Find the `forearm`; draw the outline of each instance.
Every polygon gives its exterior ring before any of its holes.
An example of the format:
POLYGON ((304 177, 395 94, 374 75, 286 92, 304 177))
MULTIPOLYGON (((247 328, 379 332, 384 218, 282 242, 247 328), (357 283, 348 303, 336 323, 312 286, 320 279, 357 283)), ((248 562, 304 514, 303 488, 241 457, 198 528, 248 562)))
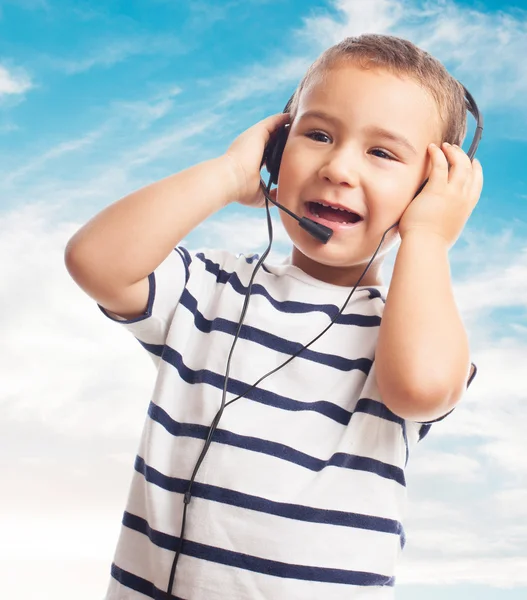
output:
POLYGON ((382 319, 376 354, 376 369, 379 389, 388 407, 400 417, 418 420, 427 420, 444 415, 457 402, 466 382, 470 365, 468 339, 453 296, 448 257, 448 246, 440 236, 415 231, 407 234, 403 239, 398 253, 382 319))
POLYGON ((168 256, 171 251, 187 234, 208 217, 234 199, 237 193, 235 176, 228 160, 223 156, 199 164, 141 189, 112 204, 94 217, 71 238, 66 249, 66 262, 81 264, 85 270, 96 271, 98 280, 111 286, 120 287, 131 285, 147 276, 168 256))

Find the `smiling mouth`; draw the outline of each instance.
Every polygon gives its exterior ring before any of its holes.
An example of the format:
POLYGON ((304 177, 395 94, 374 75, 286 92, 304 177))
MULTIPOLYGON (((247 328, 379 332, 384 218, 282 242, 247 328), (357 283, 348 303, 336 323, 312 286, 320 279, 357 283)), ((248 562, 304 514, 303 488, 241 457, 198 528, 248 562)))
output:
POLYGON ((307 202, 309 212, 312 216, 323 219, 327 221, 342 224, 353 224, 363 220, 363 218, 358 214, 348 210, 339 208, 334 208, 326 204, 315 202, 307 202))

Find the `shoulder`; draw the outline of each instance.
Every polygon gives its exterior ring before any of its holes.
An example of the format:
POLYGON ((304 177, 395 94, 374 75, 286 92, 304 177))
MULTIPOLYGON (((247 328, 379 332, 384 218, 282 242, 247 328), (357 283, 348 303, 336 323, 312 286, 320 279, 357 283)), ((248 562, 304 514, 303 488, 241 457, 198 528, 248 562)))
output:
POLYGON ((212 275, 218 278, 222 278, 234 272, 252 272, 256 263, 259 258, 257 254, 237 254, 221 249, 206 249, 190 250, 182 246, 177 246, 174 251, 180 256, 184 263, 187 271, 187 282, 191 275, 206 274, 212 275))

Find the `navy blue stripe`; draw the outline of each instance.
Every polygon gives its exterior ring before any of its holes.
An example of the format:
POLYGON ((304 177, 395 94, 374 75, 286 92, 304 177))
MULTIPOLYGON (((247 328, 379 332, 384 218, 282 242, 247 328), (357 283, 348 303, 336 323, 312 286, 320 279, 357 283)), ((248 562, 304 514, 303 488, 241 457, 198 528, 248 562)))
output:
MULTIPOLYGON (((155 600, 183 600, 180 596, 171 595, 167 596, 166 591, 162 591, 149 581, 143 578, 133 574, 119 567, 114 562, 111 567, 111 576, 122 585, 140 593, 155 600)), ((169 577, 167 574, 167 586, 169 577)))
MULTIPOLYGON (((357 571, 290 564, 257 557, 207 545, 189 540, 183 542, 182 554, 200 559, 270 576, 292 579, 358 586, 394 586, 395 578, 379 574, 357 571)), ((179 544, 179 537, 169 535, 151 528, 147 521, 126 511, 123 518, 123 525, 131 529, 144 534, 157 546, 175 552, 179 544)), ((314 539, 312 544, 319 544, 319 540, 314 539)))
POLYGON ((354 412, 362 412, 376 416, 383 419, 391 421, 400 425, 402 429, 402 433, 405 444, 406 457, 405 462, 405 466, 408 462, 409 458, 409 448, 407 434, 406 424, 405 420, 395 414, 391 411, 382 403, 372 399, 366 398, 361 398, 357 403, 354 412))
POLYGON ((403 421, 402 426, 402 433, 405 444, 405 450, 406 454, 405 459, 405 467, 407 466, 409 458, 409 448, 407 432, 406 422, 403 421))
MULTIPOLYGON (((270 406, 290 411, 311 411, 325 416, 344 425, 348 424, 350 417, 350 412, 339 406, 323 400, 312 402, 305 402, 296 400, 255 387, 246 393, 245 398, 270 406)), ((189 384, 207 384, 219 389, 223 389, 224 381, 224 376, 205 369, 197 370, 192 370, 184 364, 181 355, 175 350, 168 346, 160 347, 162 352, 162 358, 176 368, 182 380, 189 384)), ((246 383, 230 377, 228 383, 228 393, 237 396, 247 391, 250 385, 246 383)))
MULTIPOLYGON (((348 425, 353 413, 326 401, 319 401, 310 403, 295 400, 258 388, 254 388, 247 393, 246 398, 263 404, 284 410, 293 411, 312 411, 327 417, 343 425, 348 425)), ((224 377, 207 370, 193 370, 184 365, 181 355, 168 346, 154 345, 140 342, 147 350, 156 356, 160 356, 176 368, 181 378, 188 384, 203 384, 210 385, 219 389, 223 389, 224 377)), ((400 424, 403 429, 403 436, 406 446, 407 460, 409 451, 404 420, 393 413, 382 403, 368 398, 360 398, 353 412, 365 413, 400 424)), ((228 392, 237 395, 242 393, 250 386, 235 379, 229 378, 228 392)), ((402 483, 401 478, 397 479, 402 483)))
POLYGON ((182 246, 175 247, 177 251, 178 250, 182 256, 187 266, 190 267, 190 266, 192 262, 192 258, 190 254, 186 248, 182 246))
MULTIPOLYGON (((348 469, 365 471, 396 482, 404 486, 405 482, 404 472, 400 468, 375 459, 343 453, 336 453, 326 460, 320 459, 283 444, 250 436, 239 435, 223 429, 217 428, 212 439, 216 443, 223 444, 271 456, 280 460, 284 460, 314 472, 320 472, 327 467, 339 467, 348 469)), ((154 403, 150 403, 148 413, 151 418, 165 428, 170 434, 180 437, 189 437, 197 439, 207 439, 209 427, 197 424, 181 423, 174 420, 161 408, 154 403)))
POLYGON ((468 388, 477 374, 477 366, 473 363, 471 363, 471 366, 474 368, 472 374, 471 374, 467 383, 467 390, 468 388))
POLYGON ((117 319, 112 316, 104 307, 99 304, 96 304, 106 317, 120 324, 125 325, 134 323, 142 321, 151 316, 155 294, 156 286, 155 274, 151 273, 148 277, 149 287, 149 292, 147 302, 147 306, 144 313, 132 319, 117 319))
MULTIPOLYGON (((239 337, 253 342, 277 352, 290 356, 297 353, 303 348, 304 344, 285 339, 252 326, 243 325, 240 331, 239 337)), ((212 331, 220 331, 234 336, 239 323, 217 317, 212 320, 206 319, 197 307, 197 301, 186 288, 182 294, 180 303, 194 315, 194 323, 197 329, 208 334, 212 331)), ((344 372, 348 372, 357 369, 362 371, 367 375, 371 368, 372 360, 367 358, 349 359, 336 355, 328 354, 314 351, 308 348, 303 351, 298 357, 331 367, 344 372)), ((359 315, 348 315, 352 317, 362 317, 359 315)))
POLYGON ((190 265, 192 261, 192 258, 187 249, 183 247, 176 247, 174 250, 180 255, 183 261, 185 268, 185 285, 187 284, 190 276, 190 265))
POLYGON ((379 298, 385 305, 386 300, 385 299, 382 295, 379 289, 372 287, 365 287, 367 288, 362 288, 362 291, 368 291, 369 295, 369 299, 375 299, 379 298))
MULTIPOLYGON (((434 420, 426 422, 421 422, 423 423, 419 431, 419 441, 421 441, 429 432, 431 428, 431 425, 440 421, 441 421, 451 414, 455 409, 455 407, 448 412, 444 415, 434 420)), ((468 389, 473 380, 477 373, 477 368, 475 364, 471 362, 471 366, 474 367, 473 371, 470 376, 467 383, 467 389, 468 389)))
POLYGON ((430 430, 432 425, 429 423, 430 424, 425 424, 420 427, 419 432, 419 441, 420 441, 428 434, 430 430))
MULTIPOLYGON (((405 544, 405 536, 402 524, 395 520, 364 514, 317 508, 301 505, 274 501, 209 484, 194 482, 192 486, 192 496, 244 509, 299 521, 354 528, 400 536, 401 546, 405 544)), ((137 456, 135 462, 135 470, 143 476, 147 482, 167 491, 182 494, 186 492, 189 486, 189 480, 174 477, 170 477, 147 465, 142 457, 137 456)))
POLYGON ((139 342, 147 351, 156 356, 161 357, 165 346, 156 344, 152 344, 144 342, 136 338, 139 342))
MULTIPOLYGON (((273 407, 295 412, 302 411, 309 411, 316 412, 344 425, 349 423, 351 413, 335 404, 325 401, 305 402, 299 401, 255 387, 245 394, 245 398, 273 407)), ((222 390, 224 383, 224 376, 205 369, 199 370, 192 370, 184 364, 181 355, 169 346, 150 344, 139 340, 142 346, 151 353, 162 358, 176 369, 182 380, 189 384, 207 384, 222 390)), ((244 393, 251 385, 229 377, 228 392, 236 396, 244 393)))
MULTIPOLYGON (((266 298, 275 309, 281 312, 296 314, 302 314, 314 312, 321 312, 327 315, 331 320, 336 316, 341 308, 331 304, 312 304, 294 301, 278 301, 273 298, 261 284, 254 283, 251 291, 251 295, 260 295, 266 298)), ((234 291, 245 296, 248 288, 242 284, 236 272, 229 273, 221 269, 220 265, 206 258, 201 252, 195 256, 200 259, 205 265, 205 269, 216 277, 216 281, 221 284, 229 284, 234 291)), ((341 324, 355 324, 367 327, 374 327, 380 325, 381 319, 378 315, 371 315, 341 314, 335 322, 341 324)), ((372 295, 374 288, 362 288, 356 291, 368 291, 371 299, 372 295)), ((343 289, 343 300, 345 299, 344 288, 343 289)), ((377 297, 382 298, 379 292, 377 297)))
POLYGON ((381 402, 367 398, 360 398, 357 403, 354 412, 366 413, 401 425, 405 422, 402 418, 396 415, 391 411, 381 402))

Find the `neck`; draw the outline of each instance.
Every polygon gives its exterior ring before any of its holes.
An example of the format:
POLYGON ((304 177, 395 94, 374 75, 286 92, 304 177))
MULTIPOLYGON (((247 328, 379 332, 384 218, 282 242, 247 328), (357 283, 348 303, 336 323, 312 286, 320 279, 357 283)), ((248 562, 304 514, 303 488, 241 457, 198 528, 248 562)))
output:
MULTIPOLYGON (((329 266, 319 263, 304 255, 295 247, 293 247, 292 260, 292 264, 314 278, 329 284, 347 287, 351 287, 355 286, 367 266, 369 259, 363 263, 355 265, 342 267, 329 266)), ((378 286, 383 285, 380 275, 380 270, 382 263, 382 259, 377 259, 372 264, 360 282, 359 286, 378 286)))

